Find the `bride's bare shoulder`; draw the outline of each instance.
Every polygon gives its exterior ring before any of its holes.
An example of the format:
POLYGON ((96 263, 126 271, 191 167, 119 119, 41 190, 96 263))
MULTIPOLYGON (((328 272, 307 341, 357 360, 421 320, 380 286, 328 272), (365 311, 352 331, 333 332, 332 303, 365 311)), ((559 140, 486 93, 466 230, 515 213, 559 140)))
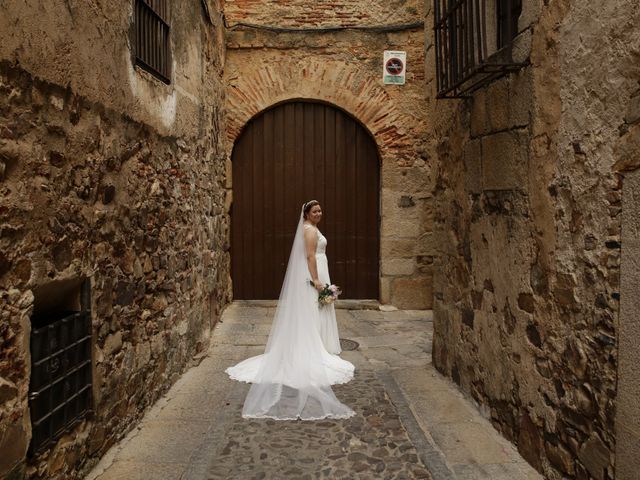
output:
POLYGON ((305 242, 308 245, 313 248, 318 237, 317 228, 310 224, 304 223, 303 234, 305 242))

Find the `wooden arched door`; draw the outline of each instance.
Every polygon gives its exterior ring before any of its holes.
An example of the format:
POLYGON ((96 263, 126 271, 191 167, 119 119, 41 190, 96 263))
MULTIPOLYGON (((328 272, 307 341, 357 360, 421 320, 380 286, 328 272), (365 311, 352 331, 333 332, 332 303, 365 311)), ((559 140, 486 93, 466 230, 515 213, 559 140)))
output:
POLYGON ((362 299, 377 299, 379 290, 379 165, 376 145, 369 133, 353 118, 344 112, 327 104, 301 101, 275 105, 250 121, 236 142, 232 157, 233 172, 232 237, 231 253, 234 299, 278 299, 302 203, 316 198, 323 207, 323 219, 318 227, 328 239, 327 253, 332 282, 343 287, 343 298, 362 299))

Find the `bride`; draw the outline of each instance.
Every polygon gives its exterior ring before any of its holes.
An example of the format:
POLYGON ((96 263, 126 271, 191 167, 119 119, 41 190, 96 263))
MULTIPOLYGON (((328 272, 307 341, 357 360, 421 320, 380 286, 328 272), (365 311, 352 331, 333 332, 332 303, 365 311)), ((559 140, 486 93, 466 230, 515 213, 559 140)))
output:
POLYGON ((227 368, 226 372, 232 379, 252 383, 244 404, 242 416, 246 418, 270 418, 278 420, 317 420, 325 418, 348 418, 356 413, 338 400, 331 389, 331 385, 349 382, 353 378, 354 366, 336 355, 340 350, 334 305, 318 305, 318 292, 330 281, 325 250, 327 241, 317 228, 322 212, 319 202, 313 200, 303 205, 271 330, 264 353, 247 359, 234 366, 227 368))

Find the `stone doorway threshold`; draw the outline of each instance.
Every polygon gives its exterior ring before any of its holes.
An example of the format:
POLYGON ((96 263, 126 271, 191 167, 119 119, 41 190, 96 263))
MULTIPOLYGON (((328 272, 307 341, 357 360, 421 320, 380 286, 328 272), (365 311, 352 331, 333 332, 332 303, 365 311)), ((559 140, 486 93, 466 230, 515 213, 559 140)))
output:
MULTIPOLYGON (((336 309, 351 310, 383 310, 387 308, 398 310, 394 307, 380 304, 378 300, 368 299, 361 300, 345 299, 336 301, 335 305, 336 309)), ((232 303, 235 305, 246 307, 252 307, 275 308, 277 305, 277 300, 237 300, 232 303)))

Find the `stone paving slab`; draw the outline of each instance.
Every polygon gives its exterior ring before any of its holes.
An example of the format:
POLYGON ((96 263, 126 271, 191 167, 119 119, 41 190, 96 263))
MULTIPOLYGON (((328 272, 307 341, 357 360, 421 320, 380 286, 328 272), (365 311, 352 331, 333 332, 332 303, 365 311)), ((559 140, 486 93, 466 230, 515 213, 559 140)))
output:
POLYGON ((352 338, 354 340, 359 343, 362 348, 367 348, 402 345, 415 345, 416 341, 416 335, 412 334, 409 332, 399 332, 394 334, 390 333, 386 333, 373 336, 360 337, 360 336, 352 338))
POLYGON ((223 369, 247 357, 263 352, 275 307, 273 302, 236 302, 226 309, 221 322, 214 330, 208 354, 198 366, 187 371, 164 397, 149 410, 140 424, 109 452, 86 478, 90 480, 132 479, 159 480, 332 478, 336 479, 401 479, 430 478, 434 480, 530 480, 542 478, 519 456, 514 446, 501 436, 452 382, 438 374, 431 365, 432 313, 424 311, 390 311, 337 309, 340 336, 360 342, 359 350, 342 352, 341 356, 356 365, 356 377, 347 384, 334 387, 335 394, 356 411, 358 415, 348 420, 309 422, 276 422, 272 420, 245 420, 241 418, 242 404, 249 386, 229 379, 223 369))
POLYGON ((148 462, 144 461, 136 462, 120 460, 110 467, 108 471, 99 476, 100 480, 151 480, 180 479, 186 470, 186 465, 173 463, 148 462))
POLYGON ((408 402, 413 415, 423 431, 427 432, 443 455, 451 471, 459 479, 507 480, 518 479, 530 480, 543 478, 535 470, 522 459, 514 445, 509 442, 494 429, 488 420, 480 415, 475 405, 461 393, 451 381, 441 376, 432 366, 394 370, 392 374, 408 402))
POLYGON ((189 459, 194 450, 200 447, 209 427, 199 419, 184 419, 176 418, 166 419, 162 418, 149 421, 145 423, 145 428, 141 429, 136 437, 135 442, 131 442, 119 455, 119 460, 152 463, 174 463, 178 464, 185 463, 185 459, 189 459))
POLYGON ((425 366, 432 362, 429 354, 424 353, 420 355, 413 354, 411 355, 404 355, 392 347, 386 347, 380 347, 364 348, 363 353, 370 363, 380 369, 384 369, 399 368, 417 366, 425 366))
POLYGON ((259 335, 240 333, 238 333, 231 336, 218 340, 218 344, 228 344, 242 346, 256 346, 265 345, 268 335, 259 335))
MULTIPOLYGON (((359 310, 373 310, 377 311, 380 307, 380 303, 376 300, 346 300, 338 300, 335 305, 337 309, 342 309, 354 311, 359 310)), ((238 300, 233 303, 241 308, 268 308, 275 309, 277 302, 276 300, 238 300)))
POLYGON ((487 479, 504 480, 518 479, 531 480, 538 480, 542 478, 539 474, 529 467, 522 467, 521 465, 508 463, 509 464, 462 465, 454 466, 454 473, 457 480, 483 480, 487 479))

